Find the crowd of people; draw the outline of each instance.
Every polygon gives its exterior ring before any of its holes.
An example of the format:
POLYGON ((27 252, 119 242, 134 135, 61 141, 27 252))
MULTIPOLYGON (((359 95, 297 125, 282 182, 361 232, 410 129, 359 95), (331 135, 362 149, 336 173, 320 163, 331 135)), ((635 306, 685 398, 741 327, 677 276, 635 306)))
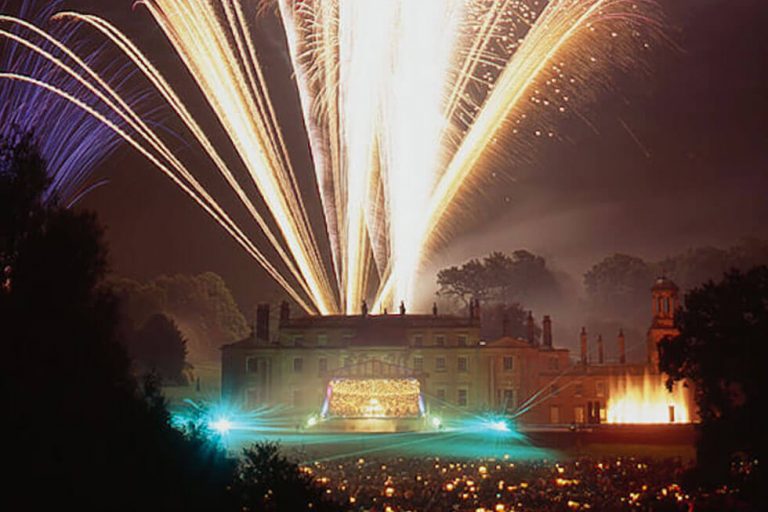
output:
POLYGON ((337 379, 331 382, 331 391, 329 407, 329 415, 349 418, 364 417, 415 417, 420 415, 419 397, 420 393, 419 383, 414 379, 337 379))
MULTIPOLYGON (((303 465, 302 470, 308 473, 336 499, 349 504, 352 510, 386 512, 414 511, 503 512, 528 510, 539 511, 625 510, 690 511, 700 496, 687 495, 679 484, 685 465, 678 459, 658 460, 629 457, 601 459, 584 458, 563 462, 546 461, 513 461, 509 459, 489 459, 470 461, 447 460, 442 458, 347 459, 303 465)), ((721 489, 716 503, 727 503, 729 490, 721 489)))

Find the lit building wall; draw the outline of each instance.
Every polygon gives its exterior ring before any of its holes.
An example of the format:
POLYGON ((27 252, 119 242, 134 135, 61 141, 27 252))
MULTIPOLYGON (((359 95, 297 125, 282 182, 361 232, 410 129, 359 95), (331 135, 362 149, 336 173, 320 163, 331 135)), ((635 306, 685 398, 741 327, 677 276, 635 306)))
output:
MULTIPOLYGON (((614 341, 599 339, 598 354, 605 351, 604 343, 618 343, 618 361, 607 361, 604 357, 571 359, 569 351, 552 346, 550 318, 545 317, 550 333, 542 346, 533 341, 507 337, 489 341, 481 341, 479 318, 474 315, 465 317, 430 315, 364 315, 291 318, 286 304, 280 308, 280 320, 274 332, 269 329, 269 308, 261 305, 253 336, 222 348, 222 394, 226 400, 250 408, 276 405, 287 406, 298 414, 320 411, 330 379, 349 368, 375 361, 405 369, 419 381, 426 407, 435 412, 458 415, 489 409, 509 414, 523 424, 558 425, 601 423, 609 420, 608 405, 621 402, 622 382, 642 381, 642 375, 653 374, 659 379, 655 345, 666 336, 675 335, 674 310, 678 305, 677 286, 665 279, 658 279, 652 290, 652 320, 648 335, 649 363, 627 365, 624 350, 624 336, 620 331, 614 341)), ((587 349, 587 332, 581 332, 582 351, 587 349)), ((687 407, 692 410, 689 393, 687 407)))

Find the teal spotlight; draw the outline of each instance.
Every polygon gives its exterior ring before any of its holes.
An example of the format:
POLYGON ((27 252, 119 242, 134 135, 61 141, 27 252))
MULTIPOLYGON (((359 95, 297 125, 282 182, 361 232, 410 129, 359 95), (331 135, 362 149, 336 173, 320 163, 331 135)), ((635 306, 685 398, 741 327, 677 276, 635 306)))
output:
POLYGON ((487 424, 487 428, 497 431, 502 432, 508 432, 511 430, 509 425, 507 421, 503 420, 496 420, 494 421, 489 421, 487 424))
POLYGON ((218 419, 209 423, 209 429, 213 430, 222 435, 227 435, 233 427, 232 423, 228 418, 222 417, 218 419))

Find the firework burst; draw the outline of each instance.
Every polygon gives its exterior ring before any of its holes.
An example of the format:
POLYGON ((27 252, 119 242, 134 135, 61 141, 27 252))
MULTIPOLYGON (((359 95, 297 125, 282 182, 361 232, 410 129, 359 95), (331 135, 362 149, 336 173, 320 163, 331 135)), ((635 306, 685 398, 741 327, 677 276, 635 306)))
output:
POLYGON ((357 313, 365 300, 371 301, 374 312, 412 298, 418 268, 440 240, 458 200, 467 195, 500 145, 515 144, 528 137, 518 131, 522 119, 541 111, 568 112, 586 89, 595 86, 607 52, 613 65, 632 65, 632 48, 642 44, 641 31, 660 28, 652 2, 617 0, 383 0, 371 2, 336 0, 278 0, 273 4, 284 29, 313 159, 314 178, 324 211, 323 223, 311 221, 272 100, 254 33, 261 2, 254 0, 147 0, 136 3, 147 8, 189 71, 236 152, 239 162, 228 162, 170 84, 134 43, 104 19, 77 13, 60 13, 54 18, 90 26, 119 48, 167 101, 268 240, 278 258, 273 262, 245 233, 215 197, 116 91, 109 70, 96 70, 62 42, 32 26, 22 26, 55 46, 67 59, 42 52, 21 35, 14 40, 44 58, 90 94, 65 89, 49 77, 11 67, 0 77, 31 84, 63 97, 101 121, 147 157, 210 214, 309 313, 357 313), (325 265, 317 238, 318 226, 325 228, 332 264, 325 265), (248 173, 239 179, 230 168, 242 164, 248 173))

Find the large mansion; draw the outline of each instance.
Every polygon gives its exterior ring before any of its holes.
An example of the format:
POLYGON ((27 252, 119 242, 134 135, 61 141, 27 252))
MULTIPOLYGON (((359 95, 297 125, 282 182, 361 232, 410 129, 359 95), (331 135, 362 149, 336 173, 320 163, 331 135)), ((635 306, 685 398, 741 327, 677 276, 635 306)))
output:
MULTIPOLYGON (((222 394, 225 399, 248 409, 268 405, 286 404, 297 414, 329 414, 328 405, 333 383, 344 382, 348 393, 366 389, 364 382, 402 381, 414 383, 419 407, 386 403, 385 399, 371 399, 371 408, 366 409, 372 416, 437 413, 448 416, 491 410, 508 414, 524 424, 535 425, 598 423, 612 420, 609 403, 618 409, 622 394, 637 386, 659 385, 657 343, 666 336, 675 335, 674 312, 678 304, 678 289, 670 280, 660 277, 652 288, 652 319, 647 335, 648 359, 643 363, 627 363, 624 335, 619 331, 614 339, 589 343, 587 331, 581 329, 579 354, 573 358, 569 350, 553 345, 551 318, 543 316, 541 342, 534 337, 534 318, 529 313, 526 339, 505 336, 492 340, 481 340, 479 304, 472 304, 466 317, 439 315, 436 308, 428 315, 407 314, 402 307, 400 314, 308 317, 293 318, 287 304, 281 305, 277 329, 271 331, 269 305, 258 307, 256 326, 252 336, 222 348, 222 394), (604 343, 617 343, 618 360, 606 360, 604 343)), ((686 405, 670 402, 661 421, 679 422, 688 420, 679 409, 686 405)))

